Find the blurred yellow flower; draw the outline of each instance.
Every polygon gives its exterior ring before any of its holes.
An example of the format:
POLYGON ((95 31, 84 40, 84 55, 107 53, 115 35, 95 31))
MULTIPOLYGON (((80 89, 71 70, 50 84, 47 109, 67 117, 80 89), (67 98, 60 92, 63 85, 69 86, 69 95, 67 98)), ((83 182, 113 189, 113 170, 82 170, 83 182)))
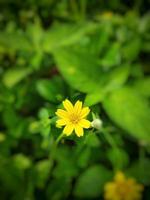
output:
POLYGON ((111 19, 113 15, 113 13, 109 11, 105 11, 107 12, 102 13, 102 17, 105 19, 111 19))
POLYGON ((121 172, 119 172, 115 175, 114 180, 115 181, 109 182, 107 183, 104 188, 104 199, 107 200, 141 200, 142 198, 142 192, 144 188, 143 185, 137 183, 135 179, 133 178, 129 178, 125 177, 125 175, 121 172))
POLYGON ((56 122, 56 126, 59 127, 65 126, 63 133, 67 135, 68 137, 75 129, 75 132, 78 137, 83 136, 83 128, 89 128, 91 125, 90 121, 89 121, 85 119, 88 114, 89 114, 90 110, 88 107, 86 107, 82 108, 82 103, 81 101, 77 101, 73 107, 73 105, 70 101, 66 99, 67 100, 63 101, 63 105, 65 109, 66 110, 58 109, 56 113, 56 114, 60 119, 59 118, 56 122))

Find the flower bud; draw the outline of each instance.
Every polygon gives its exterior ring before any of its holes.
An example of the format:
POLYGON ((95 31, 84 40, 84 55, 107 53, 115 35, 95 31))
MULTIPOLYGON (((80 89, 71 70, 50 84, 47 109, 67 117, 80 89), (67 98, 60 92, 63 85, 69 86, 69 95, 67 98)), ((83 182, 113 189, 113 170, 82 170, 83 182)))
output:
POLYGON ((91 123, 91 126, 96 129, 99 130, 101 129, 102 125, 102 121, 99 119, 98 118, 94 119, 91 123))

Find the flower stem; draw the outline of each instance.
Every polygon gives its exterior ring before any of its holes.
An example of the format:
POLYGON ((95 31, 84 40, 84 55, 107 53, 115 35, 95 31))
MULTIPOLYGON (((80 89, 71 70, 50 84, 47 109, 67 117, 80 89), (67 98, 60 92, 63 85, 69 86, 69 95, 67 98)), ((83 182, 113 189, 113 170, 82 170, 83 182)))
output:
POLYGON ((64 135, 63 131, 58 137, 55 142, 56 146, 57 146, 61 139, 62 139, 64 135))
POLYGON ((104 134, 103 134, 105 138, 112 148, 117 149, 118 149, 118 145, 117 147, 116 143, 113 138, 106 129, 103 128, 102 131, 104 134))

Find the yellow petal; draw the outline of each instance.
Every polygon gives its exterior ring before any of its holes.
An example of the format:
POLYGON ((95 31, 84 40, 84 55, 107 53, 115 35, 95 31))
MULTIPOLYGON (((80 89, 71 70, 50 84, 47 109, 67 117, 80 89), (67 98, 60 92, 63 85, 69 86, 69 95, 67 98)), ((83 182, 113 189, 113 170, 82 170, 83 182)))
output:
POLYGON ((73 105, 72 104, 69 100, 65 99, 67 100, 63 101, 63 105, 65 109, 69 112, 72 112, 73 110, 73 105))
POLYGON ((86 108, 83 108, 80 114, 81 118, 83 118, 87 116, 89 114, 90 110, 88 107, 84 107, 86 108))
POLYGON ((63 131, 63 133, 67 135, 68 136, 72 134, 70 133, 72 133, 74 129, 74 125, 70 124, 68 125, 66 125, 63 131))
POLYGON ((56 122, 58 126, 62 126, 66 125, 69 121, 66 119, 60 119, 56 121, 56 122))
POLYGON ((67 111, 60 109, 58 109, 56 113, 56 115, 60 117, 61 118, 67 118, 68 116, 68 115, 67 111))
POLYGON ((83 128, 81 126, 77 125, 75 125, 75 132, 78 137, 83 136, 83 128))
POLYGON ((89 128, 91 125, 90 121, 86 120, 87 119, 82 119, 81 121, 80 119, 79 125, 84 128, 89 128))
POLYGON ((74 111, 76 114, 80 114, 82 109, 82 102, 81 101, 77 101, 74 106, 74 111))
POLYGON ((118 172, 117 173, 115 176, 114 180, 118 182, 121 182, 126 180, 125 175, 121 172, 120 171, 118 172))

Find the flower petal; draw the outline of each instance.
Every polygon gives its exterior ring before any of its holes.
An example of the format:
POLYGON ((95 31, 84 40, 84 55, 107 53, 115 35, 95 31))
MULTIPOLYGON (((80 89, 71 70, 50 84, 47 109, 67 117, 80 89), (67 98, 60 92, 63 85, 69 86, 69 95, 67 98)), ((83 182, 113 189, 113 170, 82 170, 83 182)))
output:
POLYGON ((71 102, 67 99, 64 101, 63 100, 63 105, 65 109, 69 112, 72 112, 73 110, 73 106, 71 102))
POLYGON ((58 126, 62 126, 66 125, 69 121, 68 119, 62 118, 64 119, 60 119, 56 121, 56 122, 58 126))
POLYGON ((117 173, 115 176, 114 180, 118 182, 121 182, 126 180, 125 175, 121 172, 120 171, 118 172, 117 173))
POLYGON ((75 125, 75 132, 78 137, 83 136, 83 128, 81 126, 77 125, 75 125))
POLYGON ((77 101, 74 106, 74 111, 77 115, 81 113, 82 107, 82 102, 81 101, 77 101))
POLYGON ((58 109, 56 113, 57 116, 61 118, 68 118, 68 114, 67 111, 60 109, 58 109))
POLYGON ((65 134, 68 136, 72 134, 70 133, 72 133, 74 129, 74 125, 70 124, 69 125, 67 124, 64 129, 63 132, 65 134))
POLYGON ((91 126, 91 122, 85 119, 81 119, 79 123, 80 126, 84 128, 89 128, 91 126))
POLYGON ((84 107, 81 112, 80 114, 81 118, 82 118, 86 117, 89 113, 90 111, 89 107, 84 107))

